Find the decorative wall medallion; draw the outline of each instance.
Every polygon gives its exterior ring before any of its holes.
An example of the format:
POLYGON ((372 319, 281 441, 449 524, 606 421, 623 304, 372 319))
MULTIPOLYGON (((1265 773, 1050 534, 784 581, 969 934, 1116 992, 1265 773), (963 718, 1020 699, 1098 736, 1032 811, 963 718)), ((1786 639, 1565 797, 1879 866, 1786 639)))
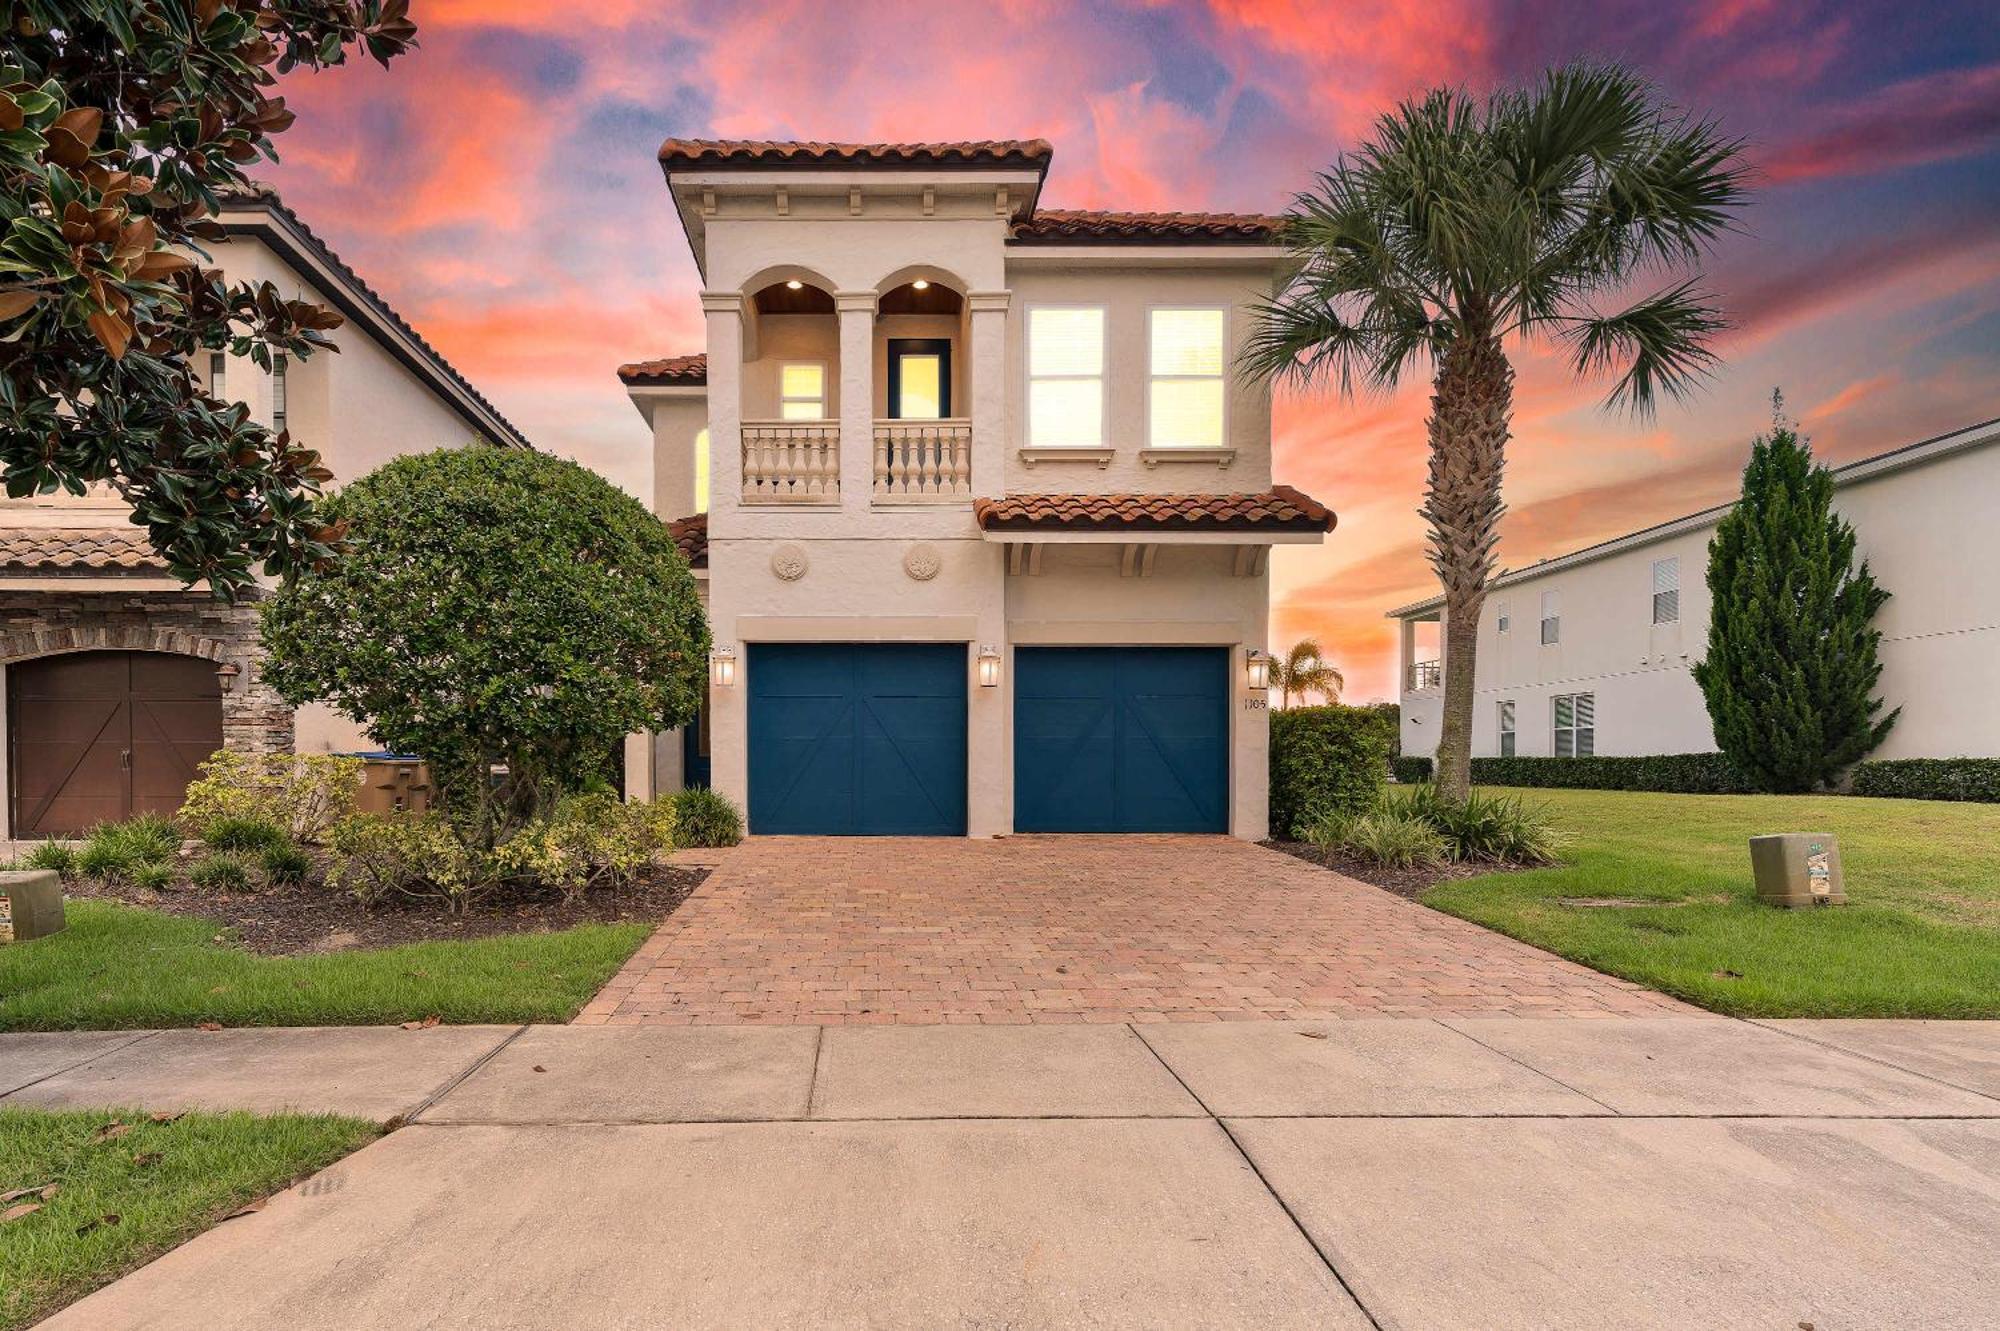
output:
POLYGON ((805 575, 810 565, 805 549, 800 545, 788 543, 778 546, 772 553, 770 562, 773 575, 784 581, 797 581, 805 575))
POLYGON ((920 581, 926 581, 936 577, 941 568, 941 557, 936 547, 928 543, 918 543, 908 547, 903 560, 904 571, 910 578, 920 581))

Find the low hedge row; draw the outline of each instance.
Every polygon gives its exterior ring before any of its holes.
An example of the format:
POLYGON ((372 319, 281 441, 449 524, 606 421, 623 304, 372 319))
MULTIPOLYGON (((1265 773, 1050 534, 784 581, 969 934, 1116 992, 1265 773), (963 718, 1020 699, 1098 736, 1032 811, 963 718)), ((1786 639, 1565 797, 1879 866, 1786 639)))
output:
POLYGON ((1394 723, 1374 709, 1334 705, 1283 709, 1270 714, 1270 826, 1275 836, 1295 836, 1321 814, 1335 810, 1364 810, 1374 805, 1386 780, 1390 750, 1395 738, 1394 723))
POLYGON ((2000 803, 2000 758, 1950 758, 1938 759, 1869 760, 1857 764, 1852 773, 1852 788, 1855 795, 1881 797, 2000 803))
MULTIPOLYGON (((1595 789, 1679 793, 1752 793, 1755 787, 1720 753, 1691 753, 1687 754, 1561 758, 1534 756, 1473 758, 1471 776, 1475 784, 1544 788, 1595 789)), ((1430 780, 1432 761, 1429 757, 1407 757, 1397 760, 1394 770, 1398 781, 1412 783, 1430 780)))

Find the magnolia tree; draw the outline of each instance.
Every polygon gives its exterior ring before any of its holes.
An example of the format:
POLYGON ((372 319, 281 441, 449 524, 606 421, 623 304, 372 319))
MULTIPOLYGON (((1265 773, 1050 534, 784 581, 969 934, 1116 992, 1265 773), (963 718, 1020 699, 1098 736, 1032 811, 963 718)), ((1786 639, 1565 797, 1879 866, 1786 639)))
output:
POLYGON ((342 529, 348 550, 340 560, 290 578, 262 608, 267 679, 289 703, 331 702, 395 751, 423 755, 447 811, 468 846, 488 850, 601 773, 626 734, 680 727, 694 718, 703 695, 709 634, 693 577, 664 525, 628 495, 580 465, 531 451, 476 446, 400 458, 347 486, 323 504, 327 519, 342 529))
POLYGON ((0 35, 0 474, 11 497, 107 485, 123 497, 175 574, 230 596, 250 582, 257 561, 276 574, 336 555, 338 537, 315 514, 312 498, 328 476, 317 454, 249 419, 245 408, 206 396, 189 369, 198 352, 226 350, 268 368, 277 352, 302 358, 331 346, 338 315, 265 284, 228 283, 193 257, 222 234, 213 218, 222 194, 245 185, 244 167, 276 156, 272 140, 294 121, 273 85, 286 72, 341 64, 355 48, 384 63, 415 44, 402 0, 14 0, 0 35))

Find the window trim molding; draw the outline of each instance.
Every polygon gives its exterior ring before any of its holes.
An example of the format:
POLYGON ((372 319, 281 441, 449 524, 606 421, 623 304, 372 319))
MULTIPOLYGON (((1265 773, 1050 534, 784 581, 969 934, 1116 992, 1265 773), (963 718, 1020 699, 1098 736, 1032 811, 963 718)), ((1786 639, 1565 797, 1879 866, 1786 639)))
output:
POLYGON ((1110 353, 1111 312, 1108 303, 1084 301, 1036 301, 1023 305, 1020 409, 1022 451, 1040 454, 1045 450, 1087 450, 1109 452, 1114 448, 1109 439, 1110 353), (1033 370, 1035 313, 1041 310, 1085 310, 1098 312, 1100 319, 1099 372, 1095 375, 1036 375, 1033 370), (1099 427, 1097 444, 1061 443, 1038 443, 1033 437, 1033 386, 1038 378, 1060 382, 1083 382, 1094 378, 1098 385, 1099 427))
POLYGON ((1229 366, 1232 325, 1230 304, 1203 302, 1145 305, 1144 394, 1141 415, 1143 449, 1153 455, 1184 451, 1206 460, 1225 450, 1234 455, 1230 442, 1231 411, 1229 366), (1221 368, 1216 375, 1156 375, 1153 370, 1154 317, 1157 312, 1219 312, 1222 317, 1221 368), (1172 445, 1156 443, 1153 438, 1152 390, 1156 381, 1183 382, 1203 382, 1213 379, 1220 385, 1222 395, 1219 439, 1214 444, 1194 445, 1172 445))

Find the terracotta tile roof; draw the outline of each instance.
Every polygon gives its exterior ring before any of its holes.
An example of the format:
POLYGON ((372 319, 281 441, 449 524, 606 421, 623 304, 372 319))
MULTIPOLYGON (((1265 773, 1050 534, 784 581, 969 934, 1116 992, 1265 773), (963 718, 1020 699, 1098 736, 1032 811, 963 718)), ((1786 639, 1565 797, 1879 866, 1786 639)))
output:
POLYGON ((1013 226, 1009 242, 1017 245, 1052 244, 1275 244, 1283 219, 1269 215, 1190 212, 1135 212, 1041 209, 1013 226))
POLYGON ((1021 494, 974 500, 974 515, 981 529, 990 531, 1074 530, 1079 531, 1331 531, 1337 519, 1333 512, 1315 500, 1290 486, 1275 486, 1267 492, 1226 494, 1021 494))
MULTIPOLYGON (((418 355, 406 358, 402 349, 378 338, 377 342, 445 398, 460 398, 486 416, 501 436, 491 442, 532 448, 526 437, 415 329, 293 212, 271 187, 255 181, 246 186, 223 192, 221 224, 229 234, 254 234, 269 244, 304 274, 310 273, 310 266, 300 263, 300 250, 332 271, 351 290, 325 293, 334 306, 351 319, 358 314, 357 306, 363 306, 398 330, 416 346, 418 355), (271 222, 230 221, 228 213, 261 209, 271 222)), ((467 424, 479 425, 476 414, 467 424)))
POLYGON ((705 140, 670 138, 663 143, 657 156, 667 170, 709 168, 766 169, 861 168, 1027 168, 1046 171, 1053 147, 1044 139, 910 143, 849 143, 814 141, 705 140))
POLYGON ((102 528, 13 528, 0 532, 0 573, 18 576, 141 572, 150 574, 166 572, 166 565, 150 545, 142 528, 126 526, 102 528))
POLYGON ((703 569, 708 567, 708 515, 703 512, 671 521, 668 525, 672 537, 691 568, 703 569))
POLYGON ((618 367, 619 378, 629 384, 644 386, 704 386, 706 382, 706 357, 704 353, 626 363, 618 367))

